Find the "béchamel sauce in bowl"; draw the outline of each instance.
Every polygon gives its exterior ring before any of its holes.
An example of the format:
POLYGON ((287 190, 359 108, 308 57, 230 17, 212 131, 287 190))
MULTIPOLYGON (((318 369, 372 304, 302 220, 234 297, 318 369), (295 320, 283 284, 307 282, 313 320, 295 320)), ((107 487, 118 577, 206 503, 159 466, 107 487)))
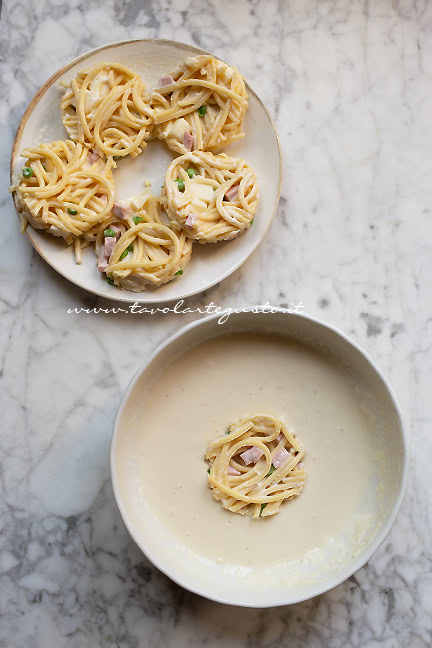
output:
POLYGON ((154 564, 176 582, 194 592, 223 603, 261 608, 302 601, 336 586, 365 564, 387 535, 399 509, 406 481, 407 450, 400 412, 390 386, 367 354, 340 332, 316 319, 280 309, 271 313, 249 311, 231 315, 224 324, 218 324, 218 316, 209 316, 185 327, 158 348, 135 375, 125 395, 115 421, 111 453, 111 467, 114 492, 123 520, 137 544, 154 564), (297 497, 284 501, 277 515, 256 519, 228 511, 211 496, 204 454, 210 442, 221 436, 233 421, 258 413, 267 413, 283 418, 305 449, 305 487, 297 497))

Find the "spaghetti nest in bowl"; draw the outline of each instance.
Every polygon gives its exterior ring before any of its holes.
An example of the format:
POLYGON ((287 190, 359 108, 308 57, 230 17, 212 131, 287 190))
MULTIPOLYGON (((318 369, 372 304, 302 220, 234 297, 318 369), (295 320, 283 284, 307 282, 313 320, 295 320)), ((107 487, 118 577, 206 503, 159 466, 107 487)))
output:
POLYGON ((105 161, 82 144, 67 140, 41 144, 24 150, 21 155, 25 158, 25 164, 17 183, 12 188, 16 193, 18 207, 24 228, 28 221, 35 229, 43 229, 56 236, 63 237, 68 244, 74 244, 77 263, 81 262, 81 248, 86 246, 95 239, 95 226, 110 214, 114 200, 114 186, 112 174, 113 161, 111 157, 105 161))
POLYGON ((224 436, 210 444, 204 458, 210 465, 208 472, 208 481, 213 497, 222 503, 223 507, 233 512, 258 518, 270 516, 278 513, 284 501, 299 495, 304 486, 305 474, 303 462, 304 451, 301 445, 287 427, 284 421, 268 414, 256 414, 231 425, 224 436))
POLYGON ((209 152, 193 151, 173 160, 167 170, 161 194, 161 201, 164 205, 173 227, 185 229, 190 237, 202 243, 232 240, 252 224, 258 200, 258 189, 255 173, 243 160, 232 158, 223 153, 216 155, 209 152))
POLYGON ((243 77, 235 67, 231 67, 210 55, 187 58, 184 63, 171 73, 159 80, 159 87, 154 90, 150 101, 154 111, 155 135, 166 142, 169 148, 181 154, 193 150, 217 151, 228 144, 243 137, 242 124, 248 105, 248 99, 243 77))
POLYGON ((151 132, 152 124, 152 110, 149 105, 146 87, 140 76, 125 66, 115 63, 101 63, 86 71, 80 72, 68 83, 63 84, 66 89, 61 100, 61 115, 63 123, 71 139, 94 147, 100 155, 122 157, 129 155, 134 158, 141 153, 151 132))
POLYGON ((100 226, 96 239, 96 252, 98 260, 98 269, 106 274, 107 282, 133 292, 141 292, 149 286, 158 286, 167 282, 182 274, 185 267, 189 263, 192 251, 192 240, 183 232, 177 232, 168 227, 166 215, 161 207, 159 199, 148 190, 144 195, 137 196, 130 200, 116 203, 112 213, 100 226))

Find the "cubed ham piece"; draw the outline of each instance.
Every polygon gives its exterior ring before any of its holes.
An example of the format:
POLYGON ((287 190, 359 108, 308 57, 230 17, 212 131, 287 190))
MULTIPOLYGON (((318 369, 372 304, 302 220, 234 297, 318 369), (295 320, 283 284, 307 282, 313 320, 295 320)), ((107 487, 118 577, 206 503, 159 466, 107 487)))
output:
POLYGON ((194 144, 194 139, 192 135, 187 131, 184 131, 183 142, 183 144, 187 151, 192 151, 194 144))
POLYGON ((192 227, 196 221, 197 217, 197 215, 193 213, 189 213, 189 214, 185 222, 185 226, 188 227, 192 227))
POLYGON ((240 454, 240 456, 243 460, 246 465, 248 465, 252 463, 257 463, 257 462, 263 454, 264 454, 262 450, 261 450, 255 446, 253 446, 246 451, 240 454))
POLYGON ((230 465, 228 467, 228 474, 234 476, 238 476, 242 473, 240 472, 230 465))
POLYGON ((103 272, 104 272, 108 265, 108 262, 105 256, 102 256, 98 257, 98 263, 97 265, 98 271, 103 272))
POLYGON ((159 87, 165 87, 174 83, 176 83, 175 82, 172 76, 168 75, 159 79, 159 87))
POLYGON ((278 468, 287 461, 287 459, 291 457, 290 453, 284 448, 280 448, 275 454, 272 458, 272 463, 275 468, 278 468))
POLYGON ((107 237, 105 238, 104 249, 104 253, 108 260, 110 257, 116 244, 116 238, 114 237, 107 237))
POLYGON ((121 219, 125 219, 127 217, 128 213, 128 207, 123 204, 120 202, 115 202, 112 211, 114 216, 121 219))
POLYGON ((228 201, 234 201, 236 198, 237 200, 239 185, 234 185, 227 190, 225 194, 225 199, 228 201))
POLYGON ((119 226, 115 225, 111 224, 113 225, 110 225, 110 229, 112 229, 115 233, 115 239, 117 240, 120 238, 122 231, 119 226))
POLYGON ((89 150, 87 154, 87 160, 92 164, 96 162, 100 159, 99 155, 92 150, 89 150))

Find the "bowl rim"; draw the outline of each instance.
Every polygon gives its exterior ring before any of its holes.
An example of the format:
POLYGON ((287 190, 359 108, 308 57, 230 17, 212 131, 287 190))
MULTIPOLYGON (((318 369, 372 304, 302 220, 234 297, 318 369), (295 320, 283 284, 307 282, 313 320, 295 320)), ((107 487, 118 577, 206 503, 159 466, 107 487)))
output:
MULTIPOLYGON (((203 326, 221 317, 220 312, 193 321, 181 328, 159 344, 147 357, 132 377, 119 405, 113 424, 113 432, 110 447, 110 461, 111 479, 115 500, 124 524, 132 539, 143 553, 154 566, 178 585, 191 592, 218 603, 239 607, 262 609, 297 604, 325 593, 341 584, 366 564, 384 542, 394 524, 405 495, 407 480, 409 458, 408 435, 402 412, 393 390, 387 378, 366 350, 337 327, 318 318, 305 313, 295 312, 288 308, 272 307, 272 312, 283 313, 290 316, 308 320, 336 334, 362 355, 380 379, 386 389, 400 425, 402 453, 402 469, 400 475, 397 495, 386 523, 381 530, 366 547, 331 583, 329 578, 325 585, 316 589, 313 593, 283 600, 275 604, 253 604, 230 600, 228 593, 224 598, 212 596, 212 594, 189 584, 166 569, 161 561, 143 547, 129 520, 121 501, 115 464, 117 440, 119 436, 120 420, 131 393, 141 375, 159 354, 177 340, 196 327, 203 326)), ((264 306, 250 306, 230 314, 230 318, 249 312, 263 312, 264 306)))
MULTIPOLYGON (((145 38, 143 39, 129 39, 122 41, 116 41, 87 51, 65 64, 50 76, 36 92, 29 102, 20 120, 13 140, 10 157, 9 169, 10 185, 13 185, 13 175, 16 161, 19 156, 19 150, 22 135, 28 120, 37 104, 56 81, 73 67, 81 62, 83 62, 90 56, 105 50, 135 43, 150 42, 184 46, 189 49, 191 53, 215 55, 206 50, 184 42, 171 39, 145 38)), ((278 154, 278 165, 279 179, 276 194, 276 198, 272 214, 261 236, 252 246, 243 257, 222 274, 221 276, 204 287, 200 287, 175 297, 157 297, 157 294, 153 295, 151 300, 143 302, 148 304, 165 303, 187 298, 203 292, 222 282, 237 270, 251 255, 263 241, 274 220, 280 201, 283 171, 281 143, 275 122, 266 106, 247 80, 244 78, 245 84, 250 94, 252 94, 264 110, 274 132, 278 154)), ((99 297, 125 303, 136 302, 135 293, 119 290, 120 294, 107 295, 100 290, 88 287, 84 281, 72 279, 63 271, 54 266, 44 253, 38 243, 31 234, 36 230, 26 228, 25 233, 32 246, 43 260, 56 272, 73 284, 99 297)), ((12 192, 12 198, 16 214, 19 220, 18 206, 16 194, 12 192)), ((227 62, 219 58, 223 62, 227 62)))

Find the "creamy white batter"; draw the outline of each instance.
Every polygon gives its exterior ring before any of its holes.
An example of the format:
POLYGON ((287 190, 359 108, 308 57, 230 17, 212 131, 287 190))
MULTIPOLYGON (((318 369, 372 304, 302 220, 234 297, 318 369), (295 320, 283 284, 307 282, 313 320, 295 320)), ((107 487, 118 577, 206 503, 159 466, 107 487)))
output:
POLYGON ((339 364, 323 353, 278 337, 238 333, 203 343, 173 363, 142 398, 134 439, 140 486, 152 512, 182 544, 206 559, 242 566, 267 566, 299 560, 316 549, 330 546, 357 523, 364 524, 360 517, 363 505, 373 491, 377 468, 374 462, 376 447, 374 418, 364 404, 363 392, 365 388, 339 364), (207 485, 207 466, 203 457, 209 442, 221 435, 233 420, 258 412, 266 412, 283 417, 305 447, 306 484, 300 496, 283 504, 279 513, 273 517, 256 520, 229 512, 213 499, 207 485))

